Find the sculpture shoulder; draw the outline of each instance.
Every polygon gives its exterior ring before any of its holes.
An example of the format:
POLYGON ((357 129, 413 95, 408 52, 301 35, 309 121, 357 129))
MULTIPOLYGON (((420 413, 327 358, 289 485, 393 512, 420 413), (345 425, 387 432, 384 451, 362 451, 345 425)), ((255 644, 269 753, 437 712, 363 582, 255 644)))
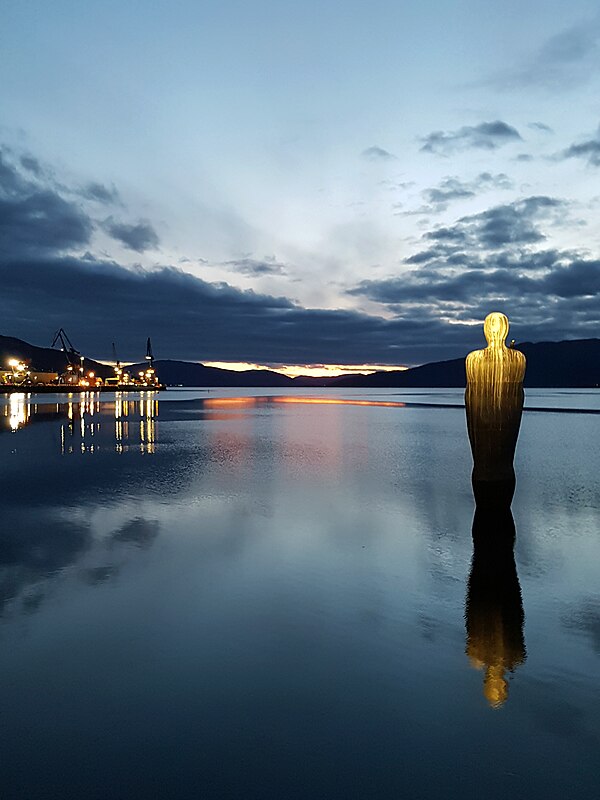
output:
POLYGON ((484 358, 485 350, 476 350, 469 353, 466 358, 466 362, 467 368, 472 364, 476 363, 480 361, 484 358))
POLYGON ((482 362, 485 357, 485 350, 477 350, 469 353, 465 360, 465 367, 467 382, 468 384, 475 379, 478 371, 482 362))
POLYGON ((517 380, 523 380, 526 368, 526 357, 520 350, 510 349, 509 352, 513 367, 512 368, 517 371, 518 376, 517 380))

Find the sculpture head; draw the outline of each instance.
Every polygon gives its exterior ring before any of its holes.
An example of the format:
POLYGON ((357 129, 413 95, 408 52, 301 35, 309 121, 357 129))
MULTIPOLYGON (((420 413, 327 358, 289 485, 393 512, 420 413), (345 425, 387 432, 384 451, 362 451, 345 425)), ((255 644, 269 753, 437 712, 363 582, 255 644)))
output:
POLYGON ((503 314, 499 312, 491 312, 486 318, 484 322, 484 333, 487 341, 490 346, 501 346, 505 342, 509 329, 509 322, 507 317, 503 314))

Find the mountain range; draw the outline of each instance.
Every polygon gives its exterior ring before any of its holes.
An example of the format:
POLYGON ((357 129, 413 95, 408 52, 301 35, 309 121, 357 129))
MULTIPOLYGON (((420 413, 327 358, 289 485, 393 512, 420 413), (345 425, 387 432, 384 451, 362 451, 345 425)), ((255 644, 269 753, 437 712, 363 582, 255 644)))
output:
MULTIPOLYGON (((160 381, 170 386, 231 387, 279 387, 284 388, 307 387, 406 388, 431 387, 465 387, 465 382, 464 358, 430 363, 404 370, 381 371, 366 375, 347 375, 330 378, 315 378, 308 376, 289 377, 270 370, 235 371, 205 366, 199 363, 173 360, 155 360, 154 365, 160 381)), ((570 388, 598 387, 600 383, 600 338, 556 342, 524 343, 516 345, 527 357, 525 387, 570 388)), ((64 372, 68 363, 67 356, 63 351, 35 346, 16 338, 0 335, 0 368, 5 368, 10 357, 28 362, 30 370, 64 372)), ((91 371, 104 378, 114 375, 113 367, 85 357, 83 364, 86 372, 91 371)), ((129 370, 134 373, 147 366, 147 362, 129 365, 129 370)))

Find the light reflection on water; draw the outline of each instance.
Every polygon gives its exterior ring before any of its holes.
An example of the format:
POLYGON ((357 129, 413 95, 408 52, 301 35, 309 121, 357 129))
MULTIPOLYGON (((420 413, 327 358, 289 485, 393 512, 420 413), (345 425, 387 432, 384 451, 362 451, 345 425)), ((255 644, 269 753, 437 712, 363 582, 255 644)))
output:
POLYGON ((596 416, 534 414, 524 416, 516 460, 518 483, 512 517, 474 518, 465 419, 462 410, 413 408, 379 396, 286 398, 281 396, 172 401, 165 395, 103 397, 93 393, 57 403, 37 403, 33 396, 7 403, 0 439, 0 690, 2 782, 6 797, 238 797, 251 798, 482 797, 566 798, 595 797, 598 754, 599 501, 596 416), (505 531, 500 549, 485 537, 494 529, 505 531))
POLYGON ((155 392, 142 393, 140 399, 131 399, 125 394, 117 393, 114 401, 102 402, 100 393, 85 392, 70 396, 67 402, 55 403, 37 403, 31 394, 10 394, 3 410, 5 427, 0 429, 14 432, 30 424, 60 419, 60 451, 62 455, 71 455, 77 451, 91 454, 106 446, 112 447, 118 453, 126 452, 130 446, 138 446, 141 453, 155 453, 156 421, 159 411, 159 402, 155 392), (114 444, 105 418, 114 414, 114 444))

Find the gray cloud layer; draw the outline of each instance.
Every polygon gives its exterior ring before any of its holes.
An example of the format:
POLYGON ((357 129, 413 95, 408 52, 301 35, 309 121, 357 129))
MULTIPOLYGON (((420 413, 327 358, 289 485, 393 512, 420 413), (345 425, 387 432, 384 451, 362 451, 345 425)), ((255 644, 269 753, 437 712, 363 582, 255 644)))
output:
POLYGON ((126 248, 137 252, 142 253, 148 250, 156 249, 159 245, 159 238, 151 223, 147 221, 140 221, 134 224, 128 224, 116 221, 111 216, 103 222, 103 228, 116 240, 121 242, 126 248))
POLYGON ((561 158, 580 158, 586 160, 590 166, 600 166, 600 129, 594 137, 582 142, 573 144, 561 153, 561 158))
POLYGON ((242 258, 222 262, 221 266, 243 274, 258 277, 264 275, 283 275, 287 273, 286 265, 272 257, 267 256, 262 259, 251 258, 249 255, 242 258))
POLYGON ((434 313, 450 320, 463 320, 467 317, 482 318, 491 308, 510 309, 511 320, 532 340, 572 336, 575 329, 581 337, 597 337, 600 314, 600 261, 582 252, 540 248, 547 240, 543 226, 560 224, 567 212, 567 202, 546 196, 533 196, 458 219, 453 225, 436 228, 423 236, 426 247, 405 259, 408 270, 397 276, 382 280, 365 280, 349 292, 354 295, 361 295, 385 305, 396 314, 426 317, 434 313))
POLYGON ((515 128, 500 120, 490 122, 483 122, 475 126, 464 126, 456 131, 434 131, 423 138, 421 151, 443 155, 447 155, 452 152, 471 148, 493 150, 509 143, 523 140, 515 128))
POLYGON ((484 191, 492 189, 512 189, 512 183, 506 174, 502 173, 494 175, 488 172, 478 174, 476 178, 470 181, 463 181, 455 176, 445 177, 437 186, 427 189, 422 193, 425 200, 431 205, 421 210, 424 212, 430 213, 445 210, 451 202, 471 198, 484 191))

